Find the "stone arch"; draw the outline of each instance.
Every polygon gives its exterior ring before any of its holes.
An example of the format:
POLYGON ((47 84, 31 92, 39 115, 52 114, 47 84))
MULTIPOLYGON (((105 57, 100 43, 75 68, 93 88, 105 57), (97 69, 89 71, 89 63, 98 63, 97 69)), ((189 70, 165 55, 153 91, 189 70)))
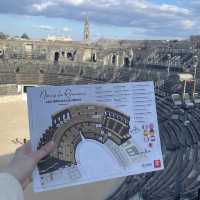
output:
POLYGON ((0 58, 2 58, 4 54, 4 50, 2 49, 0 49, 0 58))
POLYGON ((94 53, 92 55, 92 62, 95 62, 96 64, 97 60, 97 55, 98 54, 94 53))
POLYGON ((117 61, 117 56, 114 54, 113 53, 111 61, 112 65, 116 65, 117 61))
POLYGON ((67 52, 67 59, 72 61, 73 59, 74 61, 73 54, 72 52, 67 52))
POLYGON ((19 73, 20 71, 20 67, 16 67, 15 72, 15 73, 19 73))
POLYGON ((130 66, 130 62, 129 57, 125 56, 127 57, 124 57, 124 66, 130 66))
POLYGON ((54 62, 55 64, 59 63, 60 53, 59 52, 55 52, 54 55, 54 62))

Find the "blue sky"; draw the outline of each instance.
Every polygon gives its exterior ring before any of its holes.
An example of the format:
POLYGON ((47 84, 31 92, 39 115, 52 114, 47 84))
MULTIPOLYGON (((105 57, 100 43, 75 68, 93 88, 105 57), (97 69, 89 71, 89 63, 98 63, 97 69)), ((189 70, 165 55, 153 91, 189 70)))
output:
MULTIPOLYGON (((57 18, 41 16, 31 16, 11 14, 0 14, 0 32, 3 32, 12 36, 20 36, 24 33, 26 33, 32 38, 45 38, 49 35, 68 36, 72 37, 75 40, 81 40, 83 36, 84 17, 80 20, 67 19, 63 18, 57 18)), ((91 32, 91 36, 94 40, 101 37, 106 38, 130 38, 132 34, 130 29, 127 27, 120 28, 122 27, 103 24, 91 22, 90 23, 91 32)))
POLYGON ((2 0, 0 3, 0 32, 4 32, 12 36, 19 35, 19 36, 26 32, 31 38, 45 38, 48 34, 53 35, 69 35, 75 40, 81 40, 83 33, 83 19, 85 14, 87 13, 90 19, 92 38, 95 40, 99 38, 132 39, 157 39, 188 38, 191 34, 200 34, 200 15, 197 13, 200 8, 200 0, 192 0, 188 1, 184 0, 22 0, 18 1, 12 0, 2 0))

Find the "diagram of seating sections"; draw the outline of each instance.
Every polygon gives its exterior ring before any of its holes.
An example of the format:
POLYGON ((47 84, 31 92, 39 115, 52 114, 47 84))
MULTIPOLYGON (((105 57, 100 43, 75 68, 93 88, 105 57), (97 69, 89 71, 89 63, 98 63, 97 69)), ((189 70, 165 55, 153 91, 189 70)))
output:
POLYGON ((29 89, 28 94, 29 121, 32 145, 34 150, 38 150, 52 140, 57 147, 51 153, 40 161, 37 168, 34 173, 34 191, 39 192, 67 186, 77 185, 97 181, 147 172, 164 169, 157 120, 155 102, 154 88, 152 82, 143 82, 139 83, 126 83, 104 84, 61 86, 47 86, 29 89))
POLYGON ((110 108, 93 105, 79 105, 81 106, 76 106, 65 109, 58 113, 52 116, 52 127, 48 128, 45 133, 41 139, 39 144, 38 149, 45 144, 52 140, 57 146, 56 150, 50 155, 41 161, 38 166, 39 168, 40 174, 48 173, 56 170, 64 166, 69 166, 76 165, 77 163, 75 156, 76 149, 78 145, 82 140, 82 136, 87 139, 95 140, 103 144, 105 144, 108 139, 112 140, 116 145, 121 145, 131 138, 129 131, 130 127, 129 126, 130 117, 129 117, 124 114, 110 108))

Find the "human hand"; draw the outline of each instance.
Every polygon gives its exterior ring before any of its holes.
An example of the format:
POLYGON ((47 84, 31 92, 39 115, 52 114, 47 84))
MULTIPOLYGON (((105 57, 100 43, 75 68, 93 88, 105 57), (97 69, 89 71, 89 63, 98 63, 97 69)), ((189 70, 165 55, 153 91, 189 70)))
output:
POLYGON ((21 184, 24 190, 26 188, 31 181, 31 179, 32 173, 37 164, 40 160, 46 156, 52 151, 54 150, 55 146, 53 142, 51 142, 45 145, 39 150, 35 152, 32 151, 30 142, 28 142, 28 143, 24 145, 17 149, 15 154, 12 160, 5 171, 6 172, 14 176, 21 184))

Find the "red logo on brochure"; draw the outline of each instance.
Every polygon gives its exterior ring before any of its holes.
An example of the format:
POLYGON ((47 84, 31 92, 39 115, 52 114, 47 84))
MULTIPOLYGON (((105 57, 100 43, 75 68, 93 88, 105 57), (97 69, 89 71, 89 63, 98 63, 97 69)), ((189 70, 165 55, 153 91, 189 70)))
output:
POLYGON ((161 166, 161 161, 159 160, 154 160, 154 168, 160 168, 161 166))

